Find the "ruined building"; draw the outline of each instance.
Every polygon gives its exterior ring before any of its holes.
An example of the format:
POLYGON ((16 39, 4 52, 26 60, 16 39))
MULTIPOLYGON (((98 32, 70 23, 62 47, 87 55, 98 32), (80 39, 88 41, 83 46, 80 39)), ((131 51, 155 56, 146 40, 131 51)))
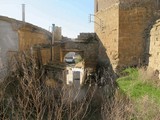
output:
POLYGON ((147 65, 153 72, 156 71, 159 75, 160 65, 159 67, 160 59, 160 26, 160 18, 159 20, 160 12, 160 0, 95 0, 95 12, 94 17, 95 29, 95 33, 81 33, 77 38, 73 40, 62 36, 61 32, 61 28, 56 26, 53 23, 53 29, 52 33, 36 26, 28 23, 1 16, 0 17, 0 75, 7 64, 7 60, 8 54, 10 57, 14 53, 28 50, 32 51, 36 51, 39 63, 43 65, 49 77, 61 81, 66 80, 66 83, 74 82, 74 78, 77 79, 77 75, 79 76, 78 79, 80 84, 91 75, 91 73, 95 72, 98 63, 107 63, 107 65, 111 65, 115 71, 130 66, 136 66, 147 65), (79 65, 71 66, 65 63, 65 56, 70 52, 74 52, 82 57, 83 61, 79 65))
POLYGON ((160 69, 160 68, 158 64, 160 63, 160 59, 158 59, 160 55, 160 51, 159 46, 160 46, 159 23, 159 18, 160 12, 159 14, 160 6, 160 0, 95 0, 95 15, 94 13, 95 18, 94 23, 95 21, 95 31, 97 34, 101 42, 100 45, 100 53, 99 51, 100 60, 104 62, 110 60, 110 62, 115 70, 120 69, 124 67, 130 66, 147 65, 154 70, 158 69, 159 71, 160 69))
MULTIPOLYGON (((20 21, 10 18, 2 16, 0 16, 0 77, 4 75, 9 67, 8 64, 12 58, 11 56, 16 53, 19 52, 29 50, 32 48, 34 49, 37 45, 50 44, 50 42, 52 38, 52 34, 49 32, 41 28, 31 24, 20 21)), ((46 54, 46 53, 51 50, 44 49, 41 51, 38 52, 42 52, 43 58, 43 62, 44 64, 48 62, 50 60, 50 56, 52 55, 46 54)))
POLYGON ((13 59, 15 55, 16 54, 20 52, 26 52, 33 53, 34 55, 37 59, 39 64, 43 66, 44 67, 49 78, 63 82, 67 83, 68 84, 74 82, 76 82, 81 85, 90 73, 95 72, 97 64, 98 59, 98 50, 99 46, 96 34, 92 33, 81 33, 77 38, 73 40, 66 37, 63 37, 61 33, 61 27, 58 27, 53 24, 53 29, 52 33, 48 31, 36 26, 26 22, 20 21, 10 18, 2 16, 0 16, 0 78, 6 74, 8 69, 9 68, 10 68, 9 64, 13 59), (65 57, 68 52, 74 52, 82 57, 82 62, 74 66, 69 66, 69 65, 65 63, 65 57))
POLYGON ((45 65, 47 72, 48 76, 56 80, 61 81, 66 80, 67 85, 68 84, 73 83, 79 84, 79 85, 87 81, 84 81, 88 78, 91 73, 95 72, 97 66, 98 60, 98 55, 99 41, 98 41, 95 33, 81 33, 77 38, 73 40, 65 38, 65 37, 61 39, 57 40, 54 40, 52 47, 53 49, 53 55, 52 62, 46 65, 45 65), (67 53, 71 53, 69 52, 74 52, 82 57, 82 61, 83 62, 79 63, 83 65, 77 65, 79 64, 72 66, 70 65, 65 63, 65 57, 67 53), (78 78, 78 83, 77 81, 78 78))

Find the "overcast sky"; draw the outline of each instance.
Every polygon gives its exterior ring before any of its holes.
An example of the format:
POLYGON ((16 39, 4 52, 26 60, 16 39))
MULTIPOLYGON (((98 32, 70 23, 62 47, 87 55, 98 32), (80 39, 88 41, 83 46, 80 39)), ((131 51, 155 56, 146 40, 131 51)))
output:
POLYGON ((26 22, 28 22, 38 26, 46 29, 49 30, 49 25, 50 27, 53 23, 58 26, 62 27, 62 34, 69 37, 74 38, 81 32, 93 32, 93 23, 89 23, 89 14, 93 14, 94 10, 94 0, 0 0, 0 15, 5 16, 6 16, 20 20, 22 20, 22 13, 21 4, 25 4, 26 6, 26 22))

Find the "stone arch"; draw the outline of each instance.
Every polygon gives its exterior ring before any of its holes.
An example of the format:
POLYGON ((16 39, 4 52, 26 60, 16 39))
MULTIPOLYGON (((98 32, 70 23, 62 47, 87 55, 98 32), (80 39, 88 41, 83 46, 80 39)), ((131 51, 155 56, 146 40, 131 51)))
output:
POLYGON ((65 55, 69 52, 74 52, 79 54, 82 58, 84 62, 84 67, 89 68, 93 68, 95 69, 97 65, 98 58, 99 46, 99 42, 95 33, 84 33, 80 34, 75 40, 65 40, 65 39, 59 42, 55 42, 53 48, 57 48, 53 50, 54 57, 53 62, 58 63, 58 62, 60 63, 64 63, 64 60, 63 62, 65 55))
POLYGON ((65 57, 67 53, 72 52, 78 53, 82 58, 83 60, 84 58, 84 51, 83 50, 73 49, 62 49, 60 55, 61 53, 61 62, 64 62, 64 57, 65 57))

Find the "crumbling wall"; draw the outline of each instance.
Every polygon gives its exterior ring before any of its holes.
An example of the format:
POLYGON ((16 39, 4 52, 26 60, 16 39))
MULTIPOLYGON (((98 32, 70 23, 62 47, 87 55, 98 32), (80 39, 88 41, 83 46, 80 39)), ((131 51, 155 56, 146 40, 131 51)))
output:
MULTIPOLYGON (((76 50, 79 54, 79 51, 82 58, 83 58, 85 63, 84 64, 86 68, 91 68, 95 69, 97 64, 98 58, 98 51, 99 43, 97 39, 96 34, 87 33, 83 33, 74 41, 67 41, 64 43, 62 45, 61 49, 64 50, 70 50, 67 52, 76 52, 76 50)), ((62 57, 62 59, 64 58, 65 54, 64 54, 60 56, 62 57)), ((64 53, 63 50, 62 53, 64 53)), ((65 53, 67 53, 66 51, 65 53)))
POLYGON ((140 64, 143 64, 145 61, 145 57, 147 45, 147 38, 146 38, 148 30, 149 27, 156 15, 156 0, 118 0, 120 1, 113 0, 110 5, 110 1, 105 1, 108 4, 105 4, 103 0, 101 1, 102 0, 98 1, 97 0, 97 4, 104 4, 101 10, 99 11, 95 11, 95 31, 97 34, 101 42, 100 47, 100 51, 99 56, 100 60, 104 62, 108 60, 112 65, 114 70, 124 68, 122 67, 132 66, 140 64))
POLYGON ((25 24, 21 27, 20 27, 18 31, 19 39, 19 50, 21 51, 29 49, 35 45, 42 44, 50 44, 51 42, 51 32, 50 34, 47 32, 41 29, 30 24, 26 24, 28 23, 25 24))
MULTIPOLYGON (((160 19, 156 21, 152 28, 150 32, 150 39, 149 37, 150 41, 150 45, 149 54, 150 54, 149 61, 148 69, 152 70, 154 72, 158 72, 158 74, 160 70, 160 19)), ((159 74, 159 78, 160 78, 160 74, 159 74)))
MULTIPOLYGON (((39 44, 40 46, 43 44, 50 44, 51 42, 51 37, 52 37, 51 33, 43 29, 28 23, 20 21, 10 18, 2 16, 0 16, 0 69, 1 73, 0 73, 1 75, 2 71, 6 71, 7 67, 8 67, 8 60, 10 60, 10 58, 9 57, 13 56, 16 52, 30 49, 32 47, 39 44)), ((41 53, 42 58, 43 58, 42 62, 45 63, 50 60, 50 54, 45 54, 49 52, 48 51, 42 50, 41 53)))
MULTIPOLYGON (((40 57, 37 59, 42 59, 41 62, 43 65, 48 63, 51 59, 51 46, 47 48, 43 48, 43 46, 48 44, 49 46, 51 43, 52 35, 51 33, 36 26, 26 23, 25 23, 18 29, 19 43, 19 51, 33 50, 34 52, 34 47, 39 47, 40 53, 40 55, 36 57, 40 57)), ((36 48, 36 52, 38 52, 37 50, 36 48)))

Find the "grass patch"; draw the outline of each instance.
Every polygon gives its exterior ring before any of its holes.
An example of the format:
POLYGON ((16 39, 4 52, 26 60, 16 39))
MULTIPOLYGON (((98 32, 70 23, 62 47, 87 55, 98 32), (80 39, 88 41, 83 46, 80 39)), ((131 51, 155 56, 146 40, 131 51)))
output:
POLYGON ((148 82, 146 82, 142 79, 141 78, 139 74, 138 69, 133 68, 129 68, 125 70, 122 73, 126 75, 127 76, 121 77, 117 80, 117 81, 121 90, 125 92, 131 99, 136 100, 140 99, 145 96, 147 96, 152 100, 153 100, 160 105, 160 88, 159 88, 148 82))
POLYGON ((127 95, 132 102, 133 110, 132 108, 135 117, 134 117, 131 119, 138 120, 159 120, 160 116, 159 114, 160 112, 160 90, 158 80, 154 79, 151 74, 147 74, 148 71, 145 71, 141 69, 129 68, 125 70, 122 73, 123 76, 118 79, 117 82, 121 91, 123 91, 123 93, 127 95))

